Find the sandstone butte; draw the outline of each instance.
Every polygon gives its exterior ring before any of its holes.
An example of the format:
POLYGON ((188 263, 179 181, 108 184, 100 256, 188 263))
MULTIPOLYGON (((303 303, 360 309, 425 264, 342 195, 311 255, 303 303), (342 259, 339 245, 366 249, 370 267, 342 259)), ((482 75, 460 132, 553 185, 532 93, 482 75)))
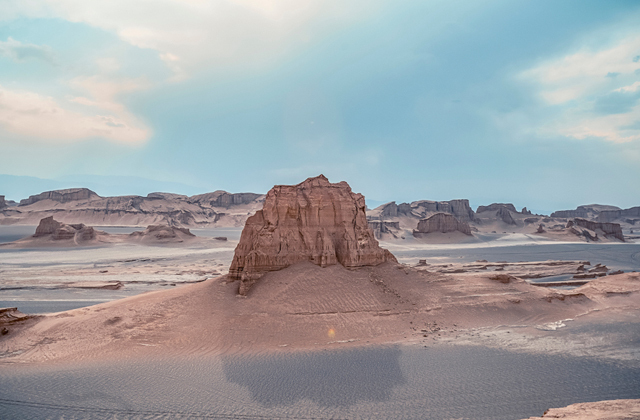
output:
POLYGON ((347 268, 378 265, 386 261, 397 261, 389 251, 381 249, 368 225, 365 212, 365 199, 363 195, 354 193, 346 182, 330 183, 323 174, 293 186, 285 185, 274 186, 267 194, 262 210, 248 218, 235 251, 234 257, 229 270, 229 279, 240 280, 238 293, 245 296, 251 287, 266 272, 279 270, 301 261, 309 261, 321 267, 339 264, 347 268))

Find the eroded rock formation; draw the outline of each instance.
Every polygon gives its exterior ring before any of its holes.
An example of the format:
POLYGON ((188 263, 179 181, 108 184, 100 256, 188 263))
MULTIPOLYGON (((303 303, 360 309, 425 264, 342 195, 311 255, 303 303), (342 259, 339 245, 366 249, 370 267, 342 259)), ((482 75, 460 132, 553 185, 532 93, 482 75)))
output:
POLYGON ((340 264, 346 267, 355 267, 377 265, 386 261, 396 261, 389 251, 380 248, 366 220, 364 196, 354 193, 346 182, 331 184, 325 176, 321 175, 292 186, 282 185, 273 187, 266 196, 263 208, 247 219, 229 271, 229 277, 234 280, 240 280, 239 295, 246 295, 251 287, 265 272, 279 270, 301 261, 310 261, 319 266, 340 264))
MULTIPOLYGON (((624 238, 620 224, 614 223, 595 222, 579 218, 574 218, 574 225, 596 232, 599 230, 603 232, 607 237, 613 237, 619 240, 624 242, 624 238)), ((595 239, 597 241, 597 234, 595 239)))
POLYGON ((394 202, 384 204, 371 211, 370 220, 383 220, 386 218, 391 218, 401 216, 411 216, 419 219, 428 217, 436 213, 446 213, 453 214, 458 220, 466 222, 473 221, 476 215, 471 208, 467 199, 457 199, 456 200, 442 201, 421 200, 410 203, 402 203, 398 205, 394 202))
POLYGON ((460 221, 450 214, 444 213, 436 213, 428 218, 420 220, 418 224, 417 229, 413 231, 413 235, 417 237, 435 232, 445 233, 458 231, 470 236, 472 235, 470 227, 468 223, 460 221))
POLYGON ((391 234, 395 236, 390 229, 396 230, 396 231, 400 230, 400 226, 399 222, 395 221, 370 220, 369 220, 368 223, 369 228, 374 232, 374 236, 378 239, 381 239, 383 236, 383 234, 391 234))
POLYGON ((72 189, 49 191, 37 195, 33 195, 26 199, 20 200, 20 206, 25 206, 47 199, 61 203, 65 203, 73 201, 90 200, 96 198, 100 198, 96 193, 86 188, 74 188, 72 189))
POLYGON ((597 217, 601 212, 606 211, 618 211, 621 209, 615 206, 594 204, 586 205, 579 206, 574 210, 564 210, 553 212, 550 217, 559 218, 582 218, 593 219, 597 217))
POLYGON ((5 196, 4 195, 0 195, 0 209, 7 207, 7 204, 5 200, 5 196))
POLYGON ((133 239, 145 241, 160 242, 178 242, 195 237, 188 228, 181 228, 164 225, 150 225, 143 231, 132 232, 129 236, 133 239))
POLYGON ((502 206, 500 206, 497 211, 496 214, 504 223, 511 225, 516 225, 516 223, 512 216, 508 207, 502 206))
POLYGON ((515 213, 517 213, 517 211, 514 205, 510 203, 493 203, 487 206, 479 206, 476 211, 476 213, 482 213, 488 211, 498 211, 503 208, 505 208, 515 213))
POLYGON ((597 221, 602 222, 611 222, 618 219, 628 218, 630 220, 625 220, 625 222, 631 224, 635 224, 636 219, 640 219, 640 206, 622 210, 605 210, 600 212, 597 217, 597 221))
POLYGON ((33 237, 37 238, 51 235, 52 240, 58 240, 73 239, 77 241, 88 241, 96 238, 96 232, 92 227, 81 224, 65 224, 54 220, 53 216, 50 216, 41 220, 33 237))

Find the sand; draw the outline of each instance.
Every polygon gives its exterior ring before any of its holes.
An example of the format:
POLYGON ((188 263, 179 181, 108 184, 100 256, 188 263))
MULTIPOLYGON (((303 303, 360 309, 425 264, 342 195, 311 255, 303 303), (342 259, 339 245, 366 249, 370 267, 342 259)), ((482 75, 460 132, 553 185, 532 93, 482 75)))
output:
MULTIPOLYGON (((534 348, 520 337, 534 337, 530 344, 552 334, 568 319, 579 320, 588 318, 592 322, 623 317, 626 322, 639 322, 638 297, 640 290, 640 273, 631 273, 605 277, 573 290, 560 290, 538 287, 521 280, 513 280, 508 283, 489 279, 496 273, 457 275, 431 272, 390 263, 350 271, 339 265, 323 268, 305 262, 265 275, 245 299, 237 296, 238 282, 228 282, 224 275, 198 283, 147 293, 89 307, 39 317, 10 328, 10 333, 0 338, 0 351, 4 363, 121 359, 137 357, 238 354, 259 354, 273 351, 318 350, 395 343, 411 345, 428 345, 439 342, 476 342, 470 338, 488 331, 505 336, 513 333, 522 348, 534 348)), ((513 339, 496 339, 495 345, 504 345, 513 339)), ((612 357, 635 357, 626 353, 612 357)), ((572 351, 563 344, 561 351, 572 351)))

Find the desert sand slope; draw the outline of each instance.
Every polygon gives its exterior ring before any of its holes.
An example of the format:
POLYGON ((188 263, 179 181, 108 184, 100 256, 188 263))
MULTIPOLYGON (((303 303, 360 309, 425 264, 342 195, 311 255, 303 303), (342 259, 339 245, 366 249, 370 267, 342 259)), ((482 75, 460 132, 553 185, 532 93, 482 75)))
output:
POLYGON ((573 404, 566 407, 558 408, 553 408, 546 411, 542 417, 531 417, 526 420, 547 419, 586 420, 631 420, 640 418, 640 400, 636 399, 629 399, 625 400, 613 400, 573 404))
POLYGON ((593 313, 603 316, 612 311, 638 312, 640 275, 636 273, 605 277, 573 291, 552 290, 533 286, 522 280, 512 279, 505 283, 490 279, 490 274, 459 277, 415 270, 390 262, 376 266, 348 270, 339 265, 322 268, 308 262, 301 262, 280 271, 267 273, 244 298, 237 296, 238 282, 228 282, 226 276, 165 291, 153 292, 90 307, 48 315, 9 326, 7 334, 0 336, 0 354, 4 363, 56 360, 92 360, 127 357, 176 356, 241 353, 296 349, 308 350, 385 343, 428 343, 456 335, 477 327, 497 327, 506 325, 533 326, 593 313))

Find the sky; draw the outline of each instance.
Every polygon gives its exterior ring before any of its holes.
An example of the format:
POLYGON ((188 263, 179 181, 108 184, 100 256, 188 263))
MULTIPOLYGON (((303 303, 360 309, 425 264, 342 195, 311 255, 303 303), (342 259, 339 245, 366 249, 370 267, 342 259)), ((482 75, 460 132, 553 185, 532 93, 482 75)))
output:
POLYGON ((274 184, 294 184, 322 173, 332 182, 347 181, 354 191, 364 194, 370 206, 390 201, 469 199, 473 206, 505 201, 543 213, 596 202, 626 208, 640 205, 640 1, 566 1, 308 0, 3 0, 0 4, 0 193, 15 201, 47 189, 88 186, 101 195, 145 194, 157 190, 192 195, 221 189, 233 192, 267 192, 274 184))

